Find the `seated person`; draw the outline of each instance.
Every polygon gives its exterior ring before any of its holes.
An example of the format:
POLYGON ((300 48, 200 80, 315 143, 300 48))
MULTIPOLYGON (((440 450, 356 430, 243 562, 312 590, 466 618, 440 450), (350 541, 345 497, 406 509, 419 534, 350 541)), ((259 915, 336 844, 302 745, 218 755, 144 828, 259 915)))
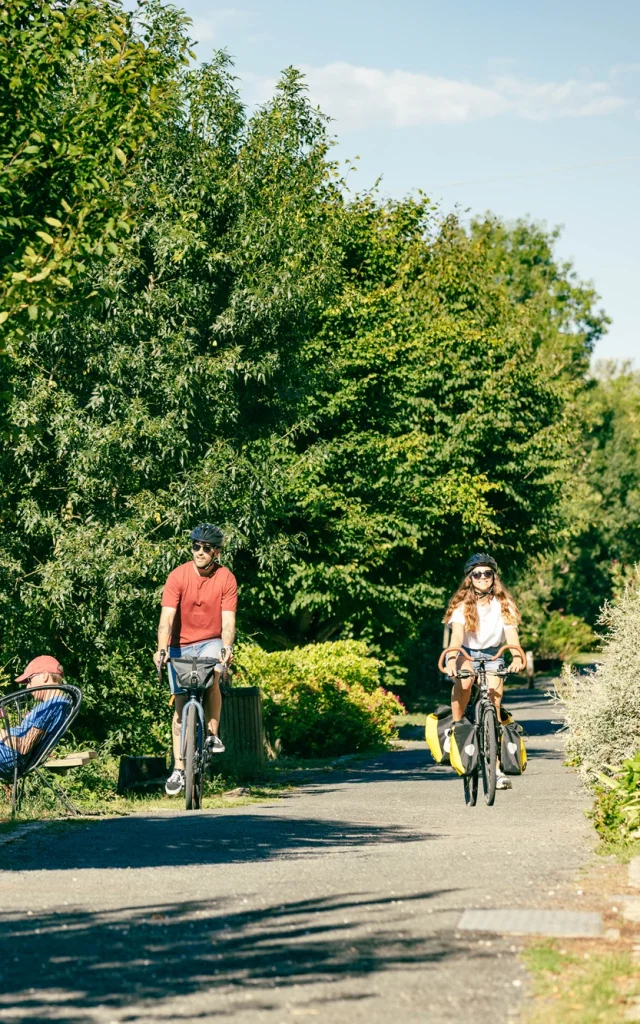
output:
POLYGON ((19 683, 25 682, 28 690, 33 691, 33 696, 37 701, 26 715, 20 724, 8 729, 0 723, 0 773, 13 772, 17 758, 19 765, 43 737, 50 738, 60 727, 66 719, 69 709, 69 700, 64 691, 54 689, 38 690, 42 686, 62 683, 64 670, 55 658, 46 655, 37 657, 30 662, 23 673, 15 681, 19 683))

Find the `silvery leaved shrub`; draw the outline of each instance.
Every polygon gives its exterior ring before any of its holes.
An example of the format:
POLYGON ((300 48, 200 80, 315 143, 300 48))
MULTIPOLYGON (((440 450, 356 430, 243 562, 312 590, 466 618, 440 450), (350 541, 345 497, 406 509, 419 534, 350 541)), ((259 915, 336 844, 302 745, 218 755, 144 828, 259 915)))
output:
POLYGON ((603 771, 610 774, 618 769, 624 760, 633 757, 640 746, 640 576, 636 576, 614 605, 604 607, 600 622, 607 628, 602 643, 602 662, 593 673, 580 676, 566 666, 558 687, 558 693, 565 705, 568 730, 568 750, 581 774, 591 781, 596 781, 603 771))

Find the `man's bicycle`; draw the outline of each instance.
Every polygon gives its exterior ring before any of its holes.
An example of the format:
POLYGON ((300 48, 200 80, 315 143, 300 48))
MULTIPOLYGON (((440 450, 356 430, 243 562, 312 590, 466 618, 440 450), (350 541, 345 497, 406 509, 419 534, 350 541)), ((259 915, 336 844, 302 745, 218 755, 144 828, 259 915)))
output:
POLYGON ((192 658, 186 657, 169 659, 163 650, 158 673, 160 679, 162 674, 162 666, 170 660, 181 686, 186 692, 187 697, 182 711, 181 724, 180 755, 184 765, 185 787, 185 810, 200 809, 202 802, 203 781, 211 762, 212 756, 205 743, 207 732, 204 705, 204 698, 207 689, 214 684, 216 673, 221 677, 226 677, 226 667, 216 659, 208 658, 192 658))
MULTIPOLYGON (((462 670, 455 674, 458 679, 475 677, 476 681, 465 714, 476 726, 478 740, 479 754, 476 768, 471 774, 463 777, 465 801, 468 806, 475 806, 477 801, 479 775, 482 775, 484 796, 487 805, 492 806, 495 800, 497 777, 497 767, 500 733, 496 709, 489 695, 486 668, 486 661, 499 662, 506 650, 512 650, 521 658, 522 664, 527 664, 523 650, 517 645, 504 645, 497 654, 473 660, 474 671, 462 670)), ((468 652, 458 647, 450 647, 443 650, 438 663, 439 671, 444 673, 447 656, 452 653, 461 654, 465 659, 469 659, 468 652)), ((502 667, 492 673, 504 677, 509 671, 506 667, 502 667)))

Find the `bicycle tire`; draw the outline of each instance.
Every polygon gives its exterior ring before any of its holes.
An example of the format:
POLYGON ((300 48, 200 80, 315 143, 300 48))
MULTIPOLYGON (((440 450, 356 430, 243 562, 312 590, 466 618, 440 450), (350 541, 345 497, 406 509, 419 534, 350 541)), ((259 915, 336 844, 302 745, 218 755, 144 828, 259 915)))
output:
POLYGON ((465 801, 467 806, 476 806, 478 789, 478 772, 477 770, 470 776, 463 777, 465 801))
POLYGON ((484 708, 482 716, 481 745, 481 762, 484 794, 487 805, 492 806, 495 800, 497 777, 497 719, 495 709, 492 705, 484 708))
POLYGON ((199 805, 199 795, 196 777, 197 773, 197 731, 198 725, 196 708, 191 704, 187 709, 186 734, 186 746, 184 763, 185 769, 185 810, 198 809, 199 805))

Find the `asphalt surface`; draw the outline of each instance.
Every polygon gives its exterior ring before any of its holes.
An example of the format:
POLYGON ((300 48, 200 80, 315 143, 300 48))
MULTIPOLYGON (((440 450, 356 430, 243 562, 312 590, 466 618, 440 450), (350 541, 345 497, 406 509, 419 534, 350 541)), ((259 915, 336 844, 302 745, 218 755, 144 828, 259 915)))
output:
POLYGON ((460 916, 467 907, 568 907, 575 870, 591 855, 592 831, 583 814, 588 801, 572 771, 564 767, 557 707, 542 693, 516 692, 507 701, 529 733, 529 768, 510 791, 498 793, 495 807, 465 808, 461 781, 449 769, 434 765, 424 743, 408 743, 406 748, 322 777, 318 782, 269 805, 215 811, 170 813, 55 824, 27 832, 0 847, 0 1021, 129 1022, 205 1022, 217 1020, 243 1024, 286 1024, 306 1018, 343 1023, 429 1020, 433 1024, 466 1020, 478 1024, 518 1018, 527 979, 517 957, 517 940, 455 932, 460 916))

